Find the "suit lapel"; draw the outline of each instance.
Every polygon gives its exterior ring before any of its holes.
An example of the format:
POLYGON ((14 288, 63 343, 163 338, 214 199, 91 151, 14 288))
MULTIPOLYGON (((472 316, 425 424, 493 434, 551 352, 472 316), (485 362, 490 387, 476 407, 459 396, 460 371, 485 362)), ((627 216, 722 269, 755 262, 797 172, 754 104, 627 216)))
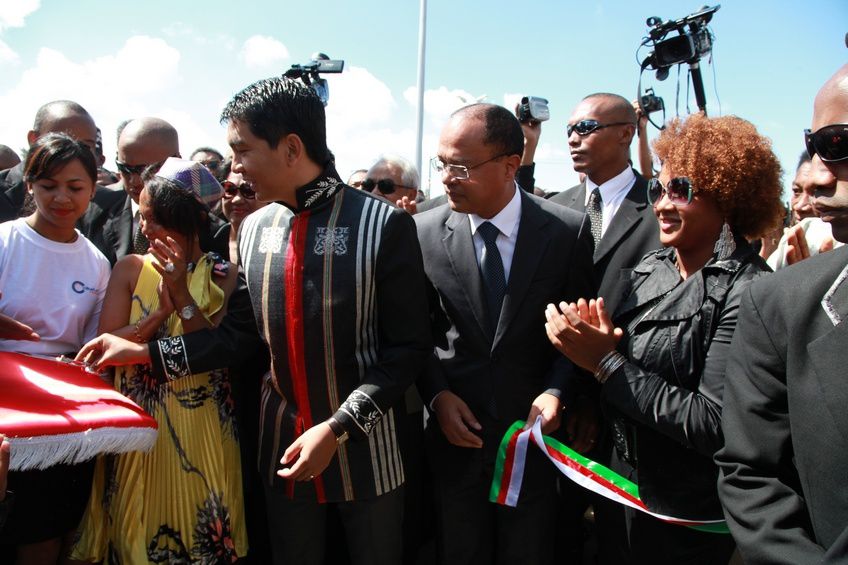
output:
POLYGON ((565 202, 564 205, 574 210, 585 213, 586 194, 586 184, 584 180, 578 187, 571 196, 570 200, 565 202))
POLYGON ((120 258, 133 252, 133 247, 132 243, 133 235, 133 215, 130 197, 128 195, 123 209, 119 215, 113 219, 111 229, 114 240, 114 247, 116 251, 116 257, 120 258))
POLYGON ((846 344, 848 344, 848 321, 844 321, 827 333, 821 336, 807 345, 807 350, 810 361, 823 393, 822 398, 843 438, 848 442, 848 416, 845 409, 848 404, 848 384, 845 377, 845 367, 848 362, 848 354, 846 354, 846 344))
POLYGON ((445 235, 443 243, 455 277, 467 300, 472 314, 484 335, 491 337, 493 333, 489 323, 486 307, 484 303, 482 282, 477 261, 468 218, 466 214, 451 212, 445 223, 445 235))
POLYGON ((646 184, 643 178, 637 175, 636 180, 622 202, 607 230, 596 247, 594 254, 594 262, 598 263, 607 254, 618 246, 619 242, 629 234, 637 223, 642 222, 642 212, 647 205, 645 197, 646 184))
POLYGON ((522 193, 522 206, 517 237, 510 270, 510 276, 500 318, 492 345, 493 349, 504 334, 518 311, 538 268, 541 258, 545 252, 550 239, 549 234, 543 229, 548 220, 545 214, 541 212, 537 204, 522 193))

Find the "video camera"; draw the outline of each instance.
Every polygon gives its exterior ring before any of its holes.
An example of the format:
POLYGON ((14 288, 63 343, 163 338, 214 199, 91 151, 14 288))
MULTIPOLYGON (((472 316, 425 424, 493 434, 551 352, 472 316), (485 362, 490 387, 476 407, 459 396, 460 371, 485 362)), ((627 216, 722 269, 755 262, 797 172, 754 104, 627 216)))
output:
POLYGON ((299 79, 306 85, 312 88, 320 98, 325 107, 329 99, 329 88, 326 79, 320 78, 320 74, 325 73, 339 74, 343 72, 344 64, 344 60, 331 60, 325 53, 314 53, 310 62, 303 65, 298 64, 294 64, 283 76, 288 78, 299 79))
POLYGON ((642 73, 647 69, 655 70, 657 80, 662 81, 668 77, 670 68, 675 65, 688 64, 698 108, 706 114, 706 100, 700 68, 700 59, 712 52, 713 36, 708 25, 715 13, 720 9, 720 4, 713 7, 706 6, 695 12, 677 20, 663 22, 661 18, 655 16, 647 18, 646 23, 649 27, 648 36, 644 38, 641 47, 650 46, 654 48, 641 63, 641 70, 637 93, 640 106, 646 114, 664 108, 662 100, 654 95, 652 88, 643 96, 641 92, 642 73), (667 36, 676 31, 677 35, 667 36))
POLYGON ((704 7, 699 11, 678 20, 663 22, 658 16, 650 17, 645 21, 649 28, 649 37, 654 43, 654 51, 648 56, 648 67, 660 71, 666 69, 665 75, 667 76, 667 68, 676 64, 696 62, 712 50, 712 35, 707 26, 713 15, 721 6, 717 5, 713 7, 704 7), (679 35, 666 39, 667 35, 673 31, 677 31, 679 35))
POLYGON ((540 97, 530 96, 523 96, 516 114, 518 121, 524 123, 534 121, 540 122, 549 120, 550 114, 548 104, 548 100, 540 97))

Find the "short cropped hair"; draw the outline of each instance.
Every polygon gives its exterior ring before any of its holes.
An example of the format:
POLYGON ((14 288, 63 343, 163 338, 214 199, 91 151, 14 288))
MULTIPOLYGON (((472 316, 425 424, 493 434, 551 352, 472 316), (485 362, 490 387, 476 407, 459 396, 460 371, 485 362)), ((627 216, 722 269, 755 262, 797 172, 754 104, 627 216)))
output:
POLYGON ((478 103, 461 108, 453 113, 452 116, 458 116, 467 114, 471 117, 476 117, 484 121, 484 129, 483 144, 496 148, 499 153, 506 155, 522 155, 524 150, 524 136, 519 122, 513 113, 501 106, 485 103, 478 103))
POLYGON ((676 118, 669 122, 654 144, 654 151, 663 164, 676 175, 689 177, 696 192, 706 194, 714 198, 733 232, 750 239, 759 237, 779 223, 782 206, 780 198, 782 189, 781 179, 782 171, 769 139, 759 134, 754 125, 736 116, 709 118, 698 113, 685 119, 676 118))
POLYGON ((236 94, 223 110, 221 116, 221 122, 225 123, 236 120, 246 123, 253 135, 266 141, 271 148, 276 148, 284 136, 291 134, 297 135, 303 143, 308 157, 314 162, 322 166, 330 162, 331 156, 326 143, 326 121, 323 103, 312 89, 292 79, 281 77, 275 77, 257 81, 236 94))

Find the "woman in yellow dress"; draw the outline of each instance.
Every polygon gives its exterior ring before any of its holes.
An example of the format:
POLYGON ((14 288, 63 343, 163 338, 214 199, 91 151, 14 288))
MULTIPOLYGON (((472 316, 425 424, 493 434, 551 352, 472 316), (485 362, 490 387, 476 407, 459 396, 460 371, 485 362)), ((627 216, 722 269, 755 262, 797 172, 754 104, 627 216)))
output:
MULTIPOLYGON (((79 560, 112 563, 230 563, 247 554, 238 441, 229 381, 225 370, 186 375, 172 381, 155 380, 148 365, 132 365, 116 368, 115 387, 155 417, 159 425, 158 441, 150 452, 104 457, 98 461, 93 489, 72 557, 79 560)), ((147 183, 139 198, 141 231, 151 244, 147 254, 126 256, 115 265, 105 298, 99 330, 142 343, 162 337, 173 337, 219 324, 225 313, 227 301, 236 285, 236 268, 214 254, 201 251, 198 234, 208 226, 208 203, 220 199, 221 187, 208 171, 199 164, 170 157, 147 183)))

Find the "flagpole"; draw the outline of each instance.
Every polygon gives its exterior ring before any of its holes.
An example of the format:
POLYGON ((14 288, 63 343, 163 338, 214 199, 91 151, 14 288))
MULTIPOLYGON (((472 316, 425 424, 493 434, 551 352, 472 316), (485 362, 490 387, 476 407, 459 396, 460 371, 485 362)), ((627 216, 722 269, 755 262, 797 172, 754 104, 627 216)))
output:
POLYGON ((425 70, 426 27, 427 0, 420 0, 419 30, 418 59, 417 94, 418 95, 416 136, 415 163, 421 179, 423 180, 424 176, 422 165, 423 124, 424 106, 425 70))

